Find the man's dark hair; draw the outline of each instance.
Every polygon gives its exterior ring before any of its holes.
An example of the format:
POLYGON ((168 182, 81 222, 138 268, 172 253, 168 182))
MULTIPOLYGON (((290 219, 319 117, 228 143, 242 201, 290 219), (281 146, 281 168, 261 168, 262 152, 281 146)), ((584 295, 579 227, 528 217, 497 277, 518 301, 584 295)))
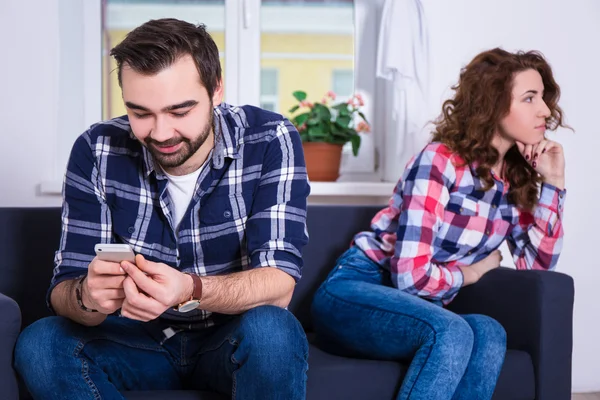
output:
POLYGON ((200 80, 211 99, 221 78, 221 68, 218 48, 203 24, 197 25, 175 19, 159 19, 149 21, 138 27, 129 33, 122 42, 113 48, 109 54, 116 59, 119 84, 122 88, 122 69, 124 62, 135 71, 142 74, 153 75, 170 66, 182 56, 189 55, 193 58, 200 76, 200 80))

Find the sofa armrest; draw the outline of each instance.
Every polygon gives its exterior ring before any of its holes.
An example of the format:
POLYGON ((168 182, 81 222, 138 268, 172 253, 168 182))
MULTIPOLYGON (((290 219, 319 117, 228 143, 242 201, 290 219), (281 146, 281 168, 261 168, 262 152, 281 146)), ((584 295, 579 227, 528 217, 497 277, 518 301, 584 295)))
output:
POLYGON ((20 331, 21 323, 21 315, 20 310, 16 302, 10 298, 0 293, 0 388, 2 388, 2 398, 13 400, 18 398, 18 387, 15 373, 12 366, 13 362, 13 354, 15 343, 20 331))
POLYGON ((571 394, 571 365, 572 357, 574 286, 572 277, 561 273, 546 271, 522 271, 506 268, 499 268, 484 275, 480 281, 473 285, 462 288, 448 309, 456 313, 465 314, 479 313, 492 317, 502 324, 507 333, 507 348, 526 351, 533 360, 536 382, 536 399, 569 399, 571 394))

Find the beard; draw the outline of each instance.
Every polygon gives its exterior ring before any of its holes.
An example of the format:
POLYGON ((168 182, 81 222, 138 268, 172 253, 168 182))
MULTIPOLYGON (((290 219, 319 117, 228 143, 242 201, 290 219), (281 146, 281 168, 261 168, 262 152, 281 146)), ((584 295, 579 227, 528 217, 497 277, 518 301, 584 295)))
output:
POLYGON ((205 142, 213 128, 213 119, 212 104, 211 106, 209 116, 209 122, 196 138, 191 139, 180 137, 172 138, 163 142, 154 141, 149 135, 144 141, 148 149, 156 161, 164 168, 176 168, 181 166, 195 154, 205 142), (175 152, 167 154, 160 152, 156 147, 166 147, 175 146, 182 143, 182 146, 175 152))

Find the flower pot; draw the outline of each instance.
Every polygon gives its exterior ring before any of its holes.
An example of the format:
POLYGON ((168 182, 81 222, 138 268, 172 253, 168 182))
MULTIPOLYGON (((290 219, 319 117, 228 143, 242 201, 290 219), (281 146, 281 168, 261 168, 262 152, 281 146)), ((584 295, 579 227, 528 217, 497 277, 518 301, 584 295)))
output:
POLYGON ((303 142, 303 146, 308 176, 310 181, 324 181, 331 182, 338 180, 341 159, 342 145, 319 142, 303 142))

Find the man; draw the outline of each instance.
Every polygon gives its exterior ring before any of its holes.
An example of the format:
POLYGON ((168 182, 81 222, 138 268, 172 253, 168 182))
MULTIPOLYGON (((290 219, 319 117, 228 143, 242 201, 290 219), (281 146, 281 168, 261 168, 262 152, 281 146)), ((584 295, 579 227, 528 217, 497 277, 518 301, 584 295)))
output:
POLYGON ((62 238, 55 259, 54 273, 47 301, 57 315, 37 321, 23 332, 16 347, 15 365, 35 399, 123 398, 123 390, 204 389, 219 392, 237 399, 300 399, 305 397, 308 346, 301 325, 286 308, 301 273, 301 250, 308 240, 305 229, 306 204, 309 188, 299 135, 290 122, 279 115, 250 106, 234 107, 221 103, 223 93, 218 48, 203 27, 172 19, 153 20, 132 31, 112 52, 128 115, 96 124, 76 140, 65 175, 62 238), (95 257, 94 245, 98 243, 128 243, 137 254, 134 262, 105 262, 95 257))

